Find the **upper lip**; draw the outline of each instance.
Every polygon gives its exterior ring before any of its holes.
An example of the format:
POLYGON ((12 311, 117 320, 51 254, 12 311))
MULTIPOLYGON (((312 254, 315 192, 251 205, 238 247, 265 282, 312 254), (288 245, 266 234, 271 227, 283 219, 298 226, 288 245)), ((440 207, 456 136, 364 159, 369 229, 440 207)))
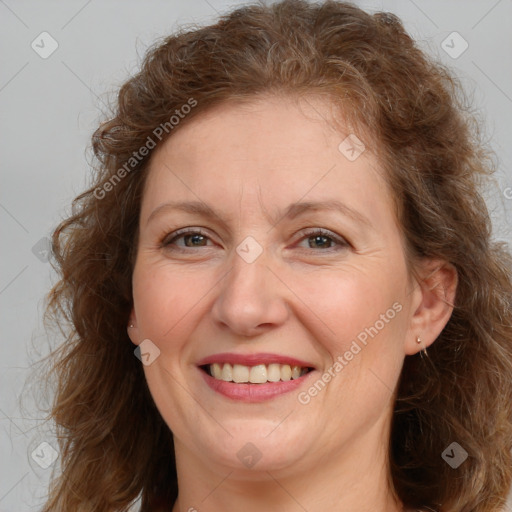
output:
POLYGON ((220 353, 205 357, 196 364, 200 366, 208 365, 216 363, 221 363, 238 364, 246 366, 255 366, 261 364, 269 365, 274 363, 281 364, 287 364, 291 366, 297 366, 309 368, 315 368, 311 363, 287 356, 277 354, 267 353, 244 354, 228 353, 220 353))

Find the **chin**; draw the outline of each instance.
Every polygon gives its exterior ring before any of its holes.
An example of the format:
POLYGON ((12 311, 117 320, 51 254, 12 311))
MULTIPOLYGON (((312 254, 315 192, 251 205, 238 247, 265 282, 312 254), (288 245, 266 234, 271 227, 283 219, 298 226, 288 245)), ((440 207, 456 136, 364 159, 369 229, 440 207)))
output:
POLYGON ((174 430, 176 438, 199 458, 203 464, 228 472, 232 471, 241 477, 250 479, 252 475, 267 471, 271 472, 282 471, 286 472, 287 468, 297 468, 299 462, 304 463, 315 437, 306 425, 280 423, 276 423, 275 419, 263 419, 231 418, 223 421, 222 428, 216 423, 198 428, 197 422, 194 427, 181 426, 174 430))

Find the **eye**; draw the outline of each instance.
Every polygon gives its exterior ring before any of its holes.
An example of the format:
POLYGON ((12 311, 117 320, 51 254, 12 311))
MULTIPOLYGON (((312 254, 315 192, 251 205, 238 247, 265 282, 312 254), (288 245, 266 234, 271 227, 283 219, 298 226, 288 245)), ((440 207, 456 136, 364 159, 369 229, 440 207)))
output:
POLYGON ((351 245, 346 240, 339 236, 328 230, 316 228, 302 233, 304 235, 301 239, 299 245, 305 241, 308 245, 307 249, 320 249, 324 252, 339 251, 347 248, 351 245))
POLYGON ((179 249, 184 248, 197 248, 212 245, 207 243, 210 239, 206 233, 199 229, 184 228, 184 229, 174 232, 164 238, 161 245, 165 248, 171 248, 174 246, 179 249))
MULTIPOLYGON (((197 248, 214 246, 208 234, 199 228, 184 228, 167 235, 161 242, 161 247, 171 250, 186 250, 192 248, 197 248)), ((302 237, 297 245, 304 247, 303 243, 307 243, 306 249, 318 249, 322 252, 330 252, 344 250, 351 245, 342 237, 328 230, 320 228, 313 228, 309 230, 304 230, 300 233, 302 237)))

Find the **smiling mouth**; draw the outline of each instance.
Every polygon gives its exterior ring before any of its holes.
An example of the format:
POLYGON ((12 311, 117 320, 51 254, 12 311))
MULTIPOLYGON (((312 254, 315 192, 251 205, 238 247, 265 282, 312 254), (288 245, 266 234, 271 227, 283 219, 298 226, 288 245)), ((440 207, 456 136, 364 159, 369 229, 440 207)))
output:
POLYGON ((277 382, 284 382, 297 379, 309 373, 314 368, 285 364, 273 363, 268 365, 262 364, 251 366, 247 366, 239 364, 221 363, 214 363, 201 366, 199 367, 213 378, 225 382, 257 384, 263 384, 277 382))

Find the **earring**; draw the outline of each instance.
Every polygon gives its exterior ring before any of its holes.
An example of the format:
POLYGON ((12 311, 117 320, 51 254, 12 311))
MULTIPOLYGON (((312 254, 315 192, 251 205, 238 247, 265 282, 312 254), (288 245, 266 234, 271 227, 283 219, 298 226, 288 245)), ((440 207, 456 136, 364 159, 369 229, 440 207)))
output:
MULTIPOLYGON (((419 353, 421 358, 425 357, 429 358, 428 354, 427 349, 426 347, 423 347, 420 351, 419 353)), ((416 336, 416 343, 418 344, 422 344, 422 340, 420 336, 416 336)))
POLYGON ((129 325, 128 328, 134 328, 134 324, 133 323, 129 325))

